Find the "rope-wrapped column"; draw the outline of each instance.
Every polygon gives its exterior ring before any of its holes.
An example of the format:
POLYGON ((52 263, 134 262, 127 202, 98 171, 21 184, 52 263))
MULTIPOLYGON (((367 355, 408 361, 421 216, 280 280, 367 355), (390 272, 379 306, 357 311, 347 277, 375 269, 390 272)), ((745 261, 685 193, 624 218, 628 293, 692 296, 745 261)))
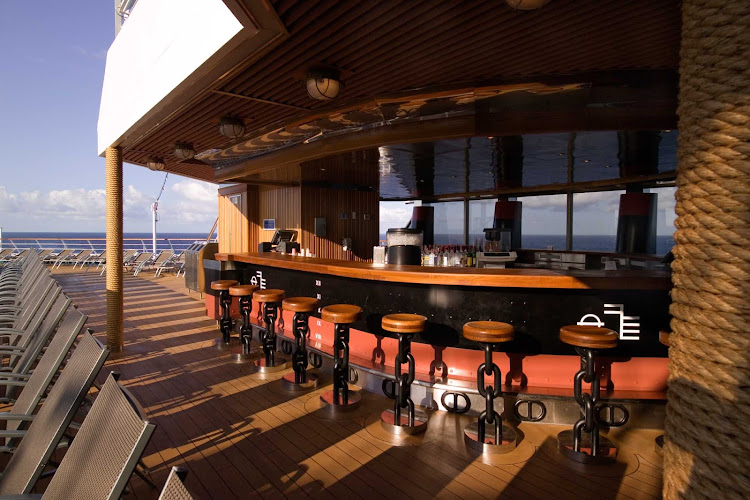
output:
POLYGON ((114 353, 121 352, 123 343, 123 208, 122 155, 120 147, 108 147, 105 154, 106 158, 106 295, 107 317, 107 347, 114 353))
POLYGON ((750 1, 700 0, 682 0, 683 19, 680 69, 677 213, 673 270, 672 334, 670 338, 670 370, 664 453, 664 498, 750 498, 750 389, 750 208, 750 1))

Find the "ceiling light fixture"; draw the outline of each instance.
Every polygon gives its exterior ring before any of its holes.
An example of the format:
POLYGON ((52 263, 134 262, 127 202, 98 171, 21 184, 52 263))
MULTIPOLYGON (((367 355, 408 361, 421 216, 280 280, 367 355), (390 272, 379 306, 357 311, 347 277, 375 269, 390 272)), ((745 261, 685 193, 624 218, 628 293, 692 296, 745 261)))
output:
POLYGON ((306 87, 308 95, 313 99, 325 101, 334 99, 338 96, 343 85, 337 72, 333 70, 325 69, 312 70, 308 73, 306 81, 306 87))
POLYGON ((176 157, 180 159, 185 160, 193 159, 195 156, 195 150, 191 144, 178 141, 175 144, 173 152, 176 157))
POLYGON ((506 2, 509 6, 515 10, 533 10, 538 9, 542 7, 547 4, 551 0, 506 0, 506 2))
POLYGON ((242 137, 245 132, 245 128, 244 123, 241 119, 229 116, 221 118, 218 126, 220 134, 230 139, 236 139, 242 137))
POLYGON ((153 171, 160 171, 164 170, 165 166, 164 160, 159 157, 150 157, 146 164, 147 168, 153 171))

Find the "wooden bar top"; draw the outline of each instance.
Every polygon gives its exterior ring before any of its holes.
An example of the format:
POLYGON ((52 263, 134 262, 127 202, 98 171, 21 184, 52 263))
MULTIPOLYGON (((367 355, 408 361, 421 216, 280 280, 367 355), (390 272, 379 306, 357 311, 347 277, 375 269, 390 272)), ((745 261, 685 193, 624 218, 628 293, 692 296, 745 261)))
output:
POLYGON ((216 253, 215 260, 226 262, 236 262, 358 279, 391 282, 454 286, 526 288, 581 289, 612 290, 669 290, 672 286, 670 274, 664 271, 625 270, 614 271, 586 270, 567 271, 544 269, 505 269, 380 265, 369 263, 324 259, 268 253, 216 253))

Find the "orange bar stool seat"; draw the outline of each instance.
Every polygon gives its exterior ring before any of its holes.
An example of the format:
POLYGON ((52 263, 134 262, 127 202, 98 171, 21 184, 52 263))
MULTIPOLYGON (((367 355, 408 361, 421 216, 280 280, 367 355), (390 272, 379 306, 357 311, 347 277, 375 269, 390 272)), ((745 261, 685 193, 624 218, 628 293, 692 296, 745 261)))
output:
POLYGON ((252 308, 252 297, 254 292, 258 289, 258 285, 241 285, 237 284, 229 288, 229 295, 232 297, 238 297, 239 311, 242 317, 242 325, 240 328, 240 346, 233 348, 232 355, 233 360, 237 363, 243 363, 252 360, 257 353, 251 349, 252 333, 252 325, 250 321, 250 316, 252 308))
POLYGON ((279 371, 289 367, 288 361, 284 358, 277 355, 277 337, 275 331, 280 306, 285 297, 285 291, 280 289, 258 289, 253 294, 253 299, 261 304, 263 318, 265 326, 265 331, 260 331, 259 336, 262 344, 263 356, 254 362, 255 371, 262 373, 267 373, 279 371))
POLYGON ((424 432, 427 426, 428 416, 424 411, 416 410, 414 403, 410 396, 410 389, 415 377, 415 362, 411 350, 411 340, 415 333, 423 332, 427 318, 423 315, 399 313, 387 315, 382 318, 381 327, 385 330, 396 334, 398 338, 399 348, 395 361, 395 380, 394 387, 395 403, 393 409, 387 409, 381 413, 381 424, 383 428, 392 433, 398 435, 406 434, 411 435, 424 432), (402 367, 405 363, 407 367, 406 373, 402 373, 402 367))
POLYGON ((561 327, 559 335, 562 342, 574 346, 581 359, 580 370, 574 375, 574 392, 575 398, 581 409, 582 416, 574 425, 573 429, 559 433, 557 438, 559 451, 567 457, 575 461, 588 464, 600 464, 615 461, 617 449, 614 443, 599 433, 600 424, 605 424, 610 427, 617 427, 625 424, 629 416, 626 408, 621 405, 600 403, 600 374, 597 368, 596 361, 600 351, 617 347, 619 338, 617 333, 609 329, 590 325, 569 325, 561 327), (623 415, 618 421, 614 421, 615 412, 619 409, 623 415), (602 410, 606 410, 609 417, 608 422, 601 418, 602 410), (590 385, 588 393, 584 392, 582 386, 584 382, 590 385))
POLYGON ((308 373, 308 354, 306 345, 309 332, 309 314, 315 311, 319 302, 317 298, 307 297, 291 297, 283 299, 282 306, 283 310, 294 312, 293 323, 293 333, 295 340, 295 346, 292 356, 292 363, 293 373, 285 374, 282 379, 282 386, 289 391, 301 391, 310 390, 318 386, 319 379, 316 373, 308 373))
POLYGON ((334 355, 333 378, 333 390, 324 393, 319 397, 324 407, 332 411, 346 411, 354 409, 359 405, 361 397, 359 392, 349 391, 349 347, 350 325, 359 319, 362 313, 362 308, 354 305, 344 304, 336 304, 324 307, 321 311, 321 316, 323 320, 334 323, 334 342, 333 349, 334 355))
POLYGON ((477 388, 480 395, 485 398, 485 410, 481 412, 476 422, 470 424, 464 430, 464 441, 471 448, 482 453, 495 454, 507 453, 515 449, 517 442, 517 434, 514 429, 502 423, 501 417, 494 408, 494 402, 496 398, 502 397, 502 380, 499 367, 494 363, 492 356, 493 351, 498 350, 500 344, 512 341, 515 337, 515 331, 513 326, 507 323, 492 321, 472 321, 463 325, 463 338, 479 343, 484 348, 485 360, 477 369, 477 388), (491 385, 486 384, 485 377, 492 377, 491 385), (486 429, 487 425, 492 426, 492 432, 488 433, 486 429))
POLYGON ((219 323, 219 329, 221 334, 220 338, 216 339, 214 343, 216 347, 223 350, 231 348, 231 340, 232 320, 230 314, 230 310, 232 299, 229 293, 231 287, 240 284, 235 280, 217 280, 210 283, 211 289, 219 292, 219 300, 221 312, 219 323))

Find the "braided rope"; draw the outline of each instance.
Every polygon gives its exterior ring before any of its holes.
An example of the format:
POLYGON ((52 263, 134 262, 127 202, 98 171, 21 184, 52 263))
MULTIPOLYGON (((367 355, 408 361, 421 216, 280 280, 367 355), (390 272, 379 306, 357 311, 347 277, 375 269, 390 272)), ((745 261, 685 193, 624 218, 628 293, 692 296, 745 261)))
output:
POLYGON ((106 294, 107 316, 107 347, 113 352, 121 352, 123 343, 123 198, 122 175, 122 156, 120 147, 107 147, 106 152, 106 294))
POLYGON ((750 144, 750 0, 683 0, 680 76, 677 213, 673 269, 672 316, 670 343, 670 370, 664 453, 664 498, 750 498, 750 327, 750 144))

